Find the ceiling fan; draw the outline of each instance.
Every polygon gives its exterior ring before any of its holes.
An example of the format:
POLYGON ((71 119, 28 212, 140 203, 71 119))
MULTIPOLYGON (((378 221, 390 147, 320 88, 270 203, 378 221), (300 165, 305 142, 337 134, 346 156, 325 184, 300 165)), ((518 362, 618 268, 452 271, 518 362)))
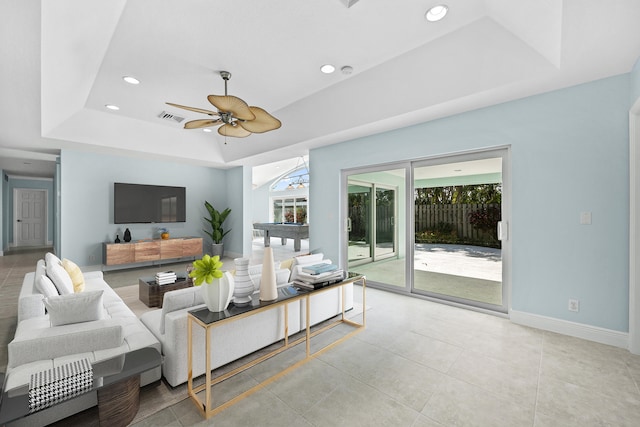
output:
POLYGON ((168 105, 208 115, 214 118, 209 119, 200 119, 187 122, 184 126, 185 129, 193 129, 210 127, 222 124, 218 129, 218 133, 223 136, 236 137, 240 138, 249 136, 253 133, 262 133, 277 129, 281 127, 281 122, 262 108, 254 106, 250 106, 240 98, 227 94, 227 82, 231 77, 231 73, 227 71, 220 71, 220 75, 225 83, 225 95, 208 95, 207 99, 217 110, 218 112, 166 102, 168 105))

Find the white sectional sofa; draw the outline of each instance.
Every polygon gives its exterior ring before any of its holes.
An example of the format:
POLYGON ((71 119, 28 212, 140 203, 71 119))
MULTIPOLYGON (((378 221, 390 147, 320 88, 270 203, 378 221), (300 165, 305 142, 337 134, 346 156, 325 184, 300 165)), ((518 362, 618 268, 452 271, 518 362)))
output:
MULTIPOLYGON (((60 290, 72 282, 70 277, 63 277, 62 282, 68 281, 66 285, 60 283, 60 268, 55 273, 46 267, 44 259, 37 262, 36 270, 25 275, 18 302, 18 321, 15 336, 8 346, 8 363, 4 390, 9 390, 29 383, 30 375, 75 360, 86 357, 93 362, 109 359, 140 348, 151 347, 161 352, 160 342, 156 339, 104 280, 101 271, 80 273, 84 289, 72 289, 59 296, 60 290), (49 282, 40 276, 54 277, 58 283, 49 282)), ((46 425, 96 405, 98 400, 94 391, 35 413, 11 424, 31 426, 46 425)), ((140 386, 146 385, 161 379, 161 368, 157 367, 141 374, 140 386)), ((60 262, 54 255, 46 254, 49 264, 60 262)))
MULTIPOLYGON (((162 309, 144 313, 140 319, 162 344, 163 359, 162 374, 167 382, 174 387, 186 382, 188 377, 187 366, 187 311, 205 307, 201 294, 201 287, 194 287, 165 293, 162 309)), ((217 368, 254 352, 283 339, 284 308, 280 307, 224 324, 212 330, 212 369, 217 368)), ((342 309, 342 294, 340 289, 334 289, 311 297, 312 308, 310 322, 313 325, 339 314, 342 309)), ((193 355, 193 374, 194 378, 205 373, 204 333, 202 328, 194 328, 193 355)), ((296 301, 288 305, 288 329, 290 336, 305 328, 306 308, 304 301, 296 301)), ((283 285, 289 282, 291 270, 280 268, 277 272, 277 284, 283 285)), ((345 299, 347 310, 353 307, 353 286, 348 284, 345 299)), ((249 273, 257 284, 261 271, 261 266, 250 266, 249 273)), ((322 259, 322 253, 305 260, 309 263, 318 258, 322 259)), ((295 269, 298 263, 296 259, 290 269, 295 269)))

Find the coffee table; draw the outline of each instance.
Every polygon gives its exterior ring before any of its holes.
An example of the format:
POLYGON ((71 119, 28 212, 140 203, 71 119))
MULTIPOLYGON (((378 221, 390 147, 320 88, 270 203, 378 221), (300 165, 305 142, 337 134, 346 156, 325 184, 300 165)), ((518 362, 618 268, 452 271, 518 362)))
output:
MULTIPOLYGON (((162 359, 160 354, 155 348, 147 347, 123 354, 119 356, 92 364, 93 374, 93 386, 87 392, 96 390, 100 425, 109 426, 126 426, 132 421, 139 409, 140 374, 156 367, 160 366, 162 359)), ((26 417, 29 413, 29 384, 9 390, 2 390, 0 397, 0 425, 26 417)), ((4 373, 0 377, 4 380, 4 373)))
POLYGON ((139 298, 143 303, 149 307, 158 307, 162 308, 164 293, 171 291, 181 289, 193 286, 192 281, 187 279, 186 275, 179 276, 174 284, 158 285, 155 280, 155 277, 147 277, 139 278, 139 298))

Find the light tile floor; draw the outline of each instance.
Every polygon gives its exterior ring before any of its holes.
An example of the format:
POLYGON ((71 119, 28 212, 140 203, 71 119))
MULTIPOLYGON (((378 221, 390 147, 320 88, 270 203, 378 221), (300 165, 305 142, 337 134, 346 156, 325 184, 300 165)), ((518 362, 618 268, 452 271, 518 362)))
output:
MULTIPOLYGON (((376 426, 380 425, 421 427, 432 426, 640 426, 640 356, 632 355, 626 350, 512 324, 506 319, 369 288, 367 292, 367 328, 361 333, 208 420, 203 420, 192 402, 186 399, 139 422, 135 426, 182 426, 201 425, 224 426, 376 426)), ((13 256, 0 257, 0 338, 3 342, 0 362, 6 359, 6 343, 15 327, 16 285, 30 266, 19 267, 13 256)), ((264 379, 269 372, 299 354, 293 349, 217 386, 222 399, 235 390, 264 379)))
MULTIPOLYGON (((388 426, 638 426, 640 421, 640 356, 633 356, 626 350, 512 324, 505 319, 377 290, 369 289, 367 295, 367 327, 363 332, 209 420, 201 420, 193 403, 187 400, 159 412, 135 426, 179 425, 334 426, 339 425, 388 426)), ((246 371, 238 382, 253 383, 260 380, 261 369, 246 371)), ((223 386, 233 390, 240 385, 231 382, 223 386)))

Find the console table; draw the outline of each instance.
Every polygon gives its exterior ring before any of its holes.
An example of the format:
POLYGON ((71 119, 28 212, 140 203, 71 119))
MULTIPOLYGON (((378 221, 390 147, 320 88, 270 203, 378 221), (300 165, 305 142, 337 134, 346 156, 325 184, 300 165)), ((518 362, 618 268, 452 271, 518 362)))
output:
POLYGON ((365 304, 366 277, 362 275, 350 273, 344 281, 314 290, 292 289, 291 286, 278 289, 278 298, 274 301, 266 302, 260 301, 258 295, 254 295, 252 303, 246 306, 237 307, 232 304, 223 312, 211 312, 206 308, 189 311, 187 318, 187 337, 188 395, 196 405, 203 416, 207 419, 227 408, 295 369, 361 331, 366 326, 365 304), (284 340, 281 346, 229 372, 214 379, 211 378, 211 361, 212 343, 211 330, 220 325, 262 312, 273 309, 284 306, 284 340), (212 407, 212 386, 248 369, 298 344, 306 340, 306 353, 304 358, 228 401, 216 407, 212 407), (310 318, 311 304, 311 296, 336 288, 341 288, 342 296, 342 311, 338 319, 311 332, 310 318), (203 328, 205 333, 206 368, 205 373, 205 383, 194 388, 193 381, 193 326, 203 328), (288 329, 288 304, 295 301, 303 301, 306 305, 306 329, 303 337, 290 341, 288 329), (345 318, 345 286, 352 283, 360 283, 362 287, 362 301, 363 307, 361 324, 345 318), (338 339, 315 352, 311 353, 310 338, 340 324, 345 324, 353 326, 353 330, 338 339), (197 395, 204 390, 204 401, 197 395))
MULTIPOLYGON (((93 376, 93 387, 88 391, 96 391, 100 426, 127 426, 133 420, 139 409, 140 374, 161 365, 161 355, 155 348, 146 347, 109 359, 92 364, 93 376)), ((3 390, 0 399, 0 425, 29 416, 29 384, 10 390, 3 390)))
POLYGON ((264 231, 264 246, 266 247, 270 246, 270 237, 281 237, 282 246, 286 244, 286 238, 294 238, 294 251, 299 252, 301 248, 301 239, 308 238, 309 236, 309 224, 289 223, 254 223, 252 228, 264 231))

